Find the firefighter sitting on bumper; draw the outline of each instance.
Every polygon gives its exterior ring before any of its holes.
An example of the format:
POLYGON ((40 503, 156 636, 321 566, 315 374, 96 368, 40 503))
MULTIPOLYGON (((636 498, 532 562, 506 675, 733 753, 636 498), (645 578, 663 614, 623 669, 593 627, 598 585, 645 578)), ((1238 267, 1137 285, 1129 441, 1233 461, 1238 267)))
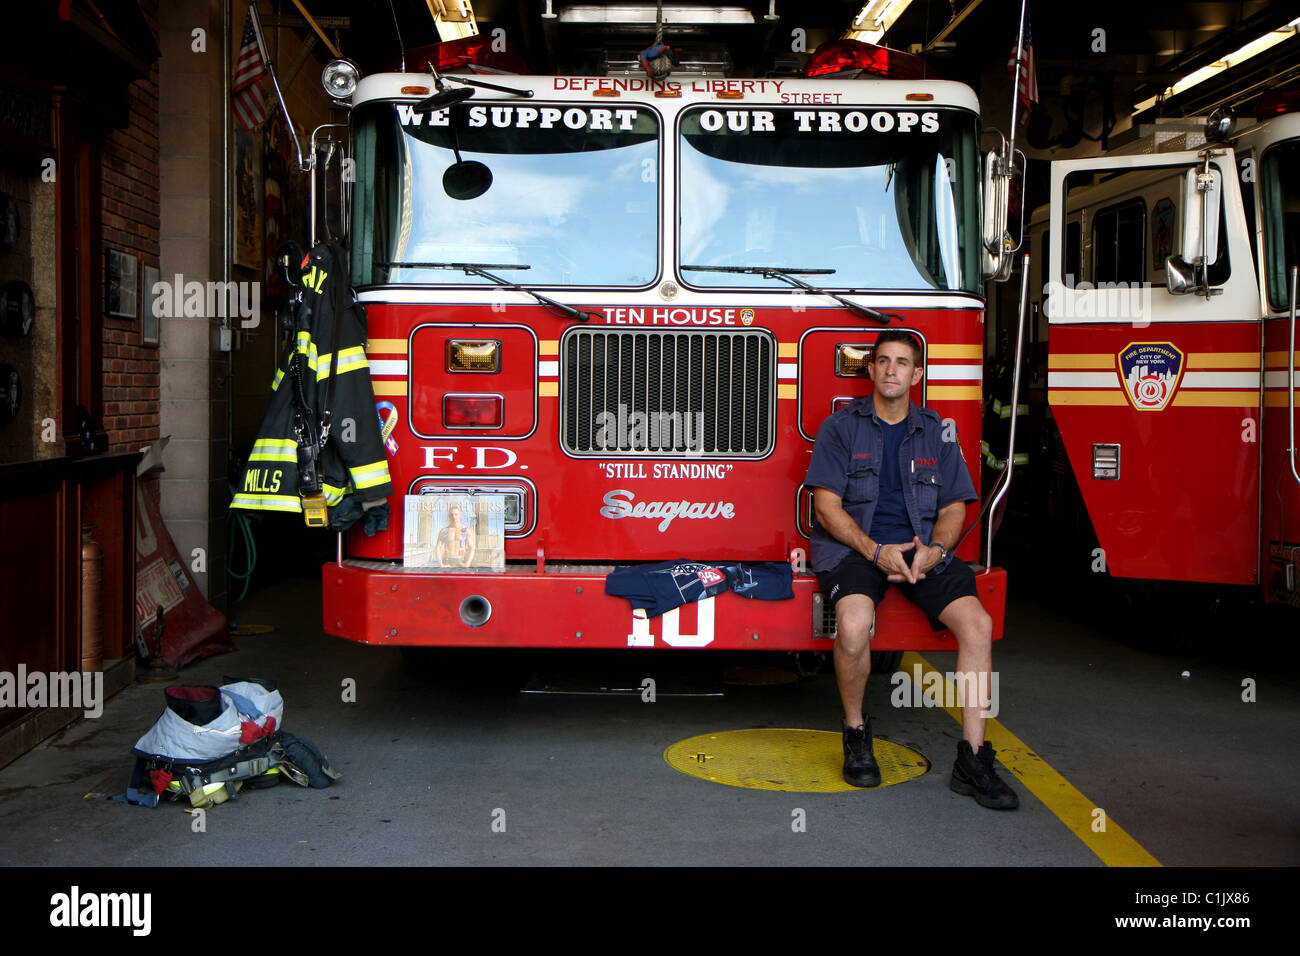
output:
POLYGON ((993 748, 984 740, 984 723, 991 667, 992 620, 978 599, 973 572, 950 554, 962 529, 967 503, 977 499, 957 441, 944 441, 944 422, 935 412, 911 405, 910 390, 923 378, 922 353, 916 338, 896 328, 879 334, 870 370, 875 392, 832 415, 820 427, 805 484, 814 490, 815 514, 810 555, 824 596, 835 608, 838 629, 833 658, 844 712, 844 779, 853 786, 872 787, 882 782, 873 751, 871 719, 861 712, 870 665, 869 641, 876 609, 891 581, 926 612, 934 629, 950 628, 958 642, 958 671, 975 674, 980 692, 962 706, 963 739, 960 743, 949 787, 991 808, 1014 809, 1019 798, 995 773, 993 748))

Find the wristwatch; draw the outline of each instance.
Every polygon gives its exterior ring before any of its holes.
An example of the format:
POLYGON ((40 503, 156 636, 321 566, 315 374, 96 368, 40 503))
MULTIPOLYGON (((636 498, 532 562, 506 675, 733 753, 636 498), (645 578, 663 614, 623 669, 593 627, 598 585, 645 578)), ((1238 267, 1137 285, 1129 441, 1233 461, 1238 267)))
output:
POLYGON ((941 561, 947 560, 949 553, 948 549, 938 542, 931 542, 930 546, 939 548, 941 552, 941 561))

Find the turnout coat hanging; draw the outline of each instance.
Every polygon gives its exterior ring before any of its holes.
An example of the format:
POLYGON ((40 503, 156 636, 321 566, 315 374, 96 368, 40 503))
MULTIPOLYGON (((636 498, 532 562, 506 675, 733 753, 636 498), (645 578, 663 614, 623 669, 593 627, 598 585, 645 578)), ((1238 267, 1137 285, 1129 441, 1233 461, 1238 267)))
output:
POLYGON ((302 261, 299 288, 284 321, 292 327, 293 337, 277 369, 268 406, 231 507, 250 510, 304 513, 308 524, 323 526, 327 507, 331 527, 342 531, 367 512, 367 526, 385 527, 387 508, 382 501, 393 492, 365 350, 364 312, 352 292, 345 254, 335 241, 319 242, 302 261))

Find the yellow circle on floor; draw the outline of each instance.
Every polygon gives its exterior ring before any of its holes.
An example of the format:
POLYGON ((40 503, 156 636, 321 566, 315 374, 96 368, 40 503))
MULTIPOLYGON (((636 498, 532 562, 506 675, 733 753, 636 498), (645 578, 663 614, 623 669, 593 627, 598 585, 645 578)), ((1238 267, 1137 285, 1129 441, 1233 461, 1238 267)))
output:
MULTIPOLYGON (((687 738, 668 747, 664 753, 665 763, 680 772, 724 785, 763 790, 826 793, 859 790, 845 782, 842 775, 843 760, 842 735, 834 732, 799 729, 769 729, 763 728, 720 732, 687 738)), ((922 775, 929 770, 930 762, 922 753, 878 737, 874 742, 874 753, 881 772, 883 786, 898 784, 922 775)))

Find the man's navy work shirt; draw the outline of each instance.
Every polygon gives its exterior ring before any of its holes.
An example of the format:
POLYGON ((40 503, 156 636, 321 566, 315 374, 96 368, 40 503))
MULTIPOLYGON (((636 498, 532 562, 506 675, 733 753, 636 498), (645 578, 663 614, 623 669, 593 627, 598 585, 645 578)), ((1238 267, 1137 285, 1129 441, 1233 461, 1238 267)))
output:
MULTIPOLYGON (((805 483, 810 489, 820 487, 839 495, 846 513, 864 530, 870 528, 879 493, 884 434, 871 396, 864 397, 828 417, 819 429, 805 483)), ((971 502, 978 499, 957 441, 943 441, 944 422, 936 412, 909 404, 907 431, 900 446, 899 462, 907 513, 920 541, 929 543, 938 511, 952 502, 971 502)), ((813 512, 811 554, 813 571, 831 571, 852 551, 821 526, 813 512)), ((936 566, 936 572, 946 567, 946 561, 936 566)))

